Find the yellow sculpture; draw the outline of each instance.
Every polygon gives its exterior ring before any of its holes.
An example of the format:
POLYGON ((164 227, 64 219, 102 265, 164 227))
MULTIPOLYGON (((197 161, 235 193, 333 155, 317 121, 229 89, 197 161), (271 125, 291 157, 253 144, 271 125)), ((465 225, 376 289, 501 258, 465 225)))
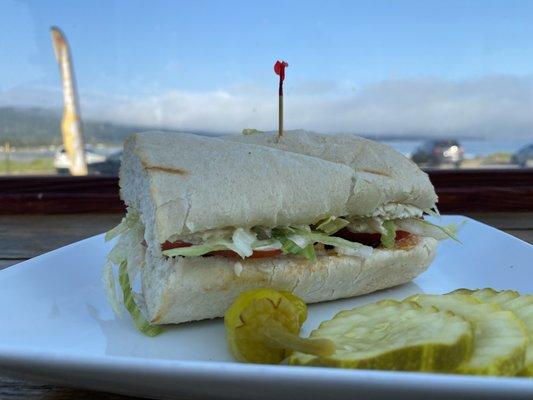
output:
POLYGON ((59 28, 52 27, 51 32, 55 55, 60 68, 60 72, 62 80, 64 108, 61 128, 64 146, 69 160, 69 170, 72 175, 88 175, 87 164, 85 154, 85 147, 82 129, 74 74, 71 59, 69 47, 65 37, 59 28))

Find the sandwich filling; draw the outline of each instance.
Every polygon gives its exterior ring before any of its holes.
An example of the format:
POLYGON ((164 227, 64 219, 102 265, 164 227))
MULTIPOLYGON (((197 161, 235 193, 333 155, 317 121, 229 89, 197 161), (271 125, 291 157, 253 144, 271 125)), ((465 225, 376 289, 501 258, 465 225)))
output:
MULTIPOLYGON (((312 261, 316 260, 317 255, 336 255, 369 257, 375 248, 396 249, 405 249, 415 246, 421 237, 431 237, 438 240, 449 238, 456 239, 454 226, 441 227, 424 220, 421 211, 417 213, 409 212, 396 218, 392 215, 375 215, 362 217, 338 216, 329 216, 318 219, 314 224, 268 227, 263 226, 243 227, 231 227, 209 230, 186 235, 174 235, 161 244, 161 253, 167 257, 222 257, 240 259, 252 259, 290 255, 304 258, 312 261)), ((141 224, 138 211, 130 207, 123 221, 115 228, 107 233, 106 239, 125 233, 137 225, 141 224)), ((143 239, 139 244, 147 246, 143 239)))
MULTIPOLYGON (((319 256, 327 255, 331 256, 340 255, 356 256, 364 259, 370 257, 375 249, 408 249, 418 244, 422 237, 430 237, 440 240, 450 237, 456 240, 455 227, 451 226, 441 227, 424 220, 421 211, 419 216, 412 213, 390 215, 376 215, 364 217, 325 217, 310 225, 267 227, 230 227, 167 238, 169 239, 155 248, 157 252, 160 247, 162 257, 176 258, 183 257, 222 257, 235 259, 235 273, 238 277, 244 267, 237 259, 247 259, 290 256, 301 257, 312 262, 319 256)), ((139 331, 151 336, 158 334, 162 328, 153 324, 145 317, 146 311, 143 297, 134 292, 133 287, 139 285, 138 279, 140 271, 145 263, 146 243, 145 227, 137 210, 130 207, 120 224, 105 234, 106 241, 118 237, 117 241, 110 252, 104 269, 103 280, 108 298, 116 313, 120 316, 121 302, 125 305, 139 331), (118 266, 118 281, 121 295, 117 293, 114 265, 118 266)))

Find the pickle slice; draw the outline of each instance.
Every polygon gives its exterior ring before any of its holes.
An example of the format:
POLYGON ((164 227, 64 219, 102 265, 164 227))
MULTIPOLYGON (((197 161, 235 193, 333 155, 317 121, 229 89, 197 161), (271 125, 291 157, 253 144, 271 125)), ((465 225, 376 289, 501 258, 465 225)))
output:
POLYGON ((473 297, 486 302, 498 304, 503 310, 511 311, 524 323, 528 338, 528 344, 525 357, 525 368, 518 373, 520 375, 533 377, 533 295, 521 295, 517 292, 508 290, 498 292, 490 288, 476 290, 462 289, 456 292, 468 294, 473 297))
POLYGON ((519 293, 515 291, 508 290, 502 291, 497 291, 491 288, 486 288, 482 289, 475 290, 467 289, 459 289, 449 294, 461 294, 468 295, 481 301, 486 302, 495 303, 500 305, 508 301, 519 297, 519 293))
POLYGON ((301 299, 295 295, 290 292, 286 291, 279 291, 283 296, 289 300, 296 309, 298 315, 300 328, 306 320, 308 315, 308 311, 306 303, 301 299))
POLYGON ((333 345, 330 341, 302 339, 298 336, 301 327, 307 317, 307 307, 303 301, 291 293, 276 291, 272 289, 259 289, 242 293, 228 310, 225 315, 226 338, 229 350, 236 360, 246 362, 276 364, 280 362, 288 356, 293 349, 314 354, 330 354, 333 350, 333 345))
POLYGON ((477 299, 461 292, 444 295, 417 295, 409 297, 406 301, 414 301, 424 306, 434 306, 442 310, 448 310, 474 323, 474 345, 472 357, 459 366, 456 372, 465 374, 488 375, 503 375, 510 376, 514 375, 523 369, 527 340, 524 324, 511 312, 502 310, 499 305, 492 303, 484 303, 477 299))
POLYGON ((422 307, 415 303, 386 300, 380 302, 341 312, 332 319, 323 323, 311 333, 310 338, 329 339, 335 343, 336 350, 331 356, 323 357, 295 352, 289 359, 289 363, 295 365, 309 365, 348 368, 443 372, 452 371, 471 355, 474 332, 470 323, 450 312, 441 312, 432 307, 422 307))

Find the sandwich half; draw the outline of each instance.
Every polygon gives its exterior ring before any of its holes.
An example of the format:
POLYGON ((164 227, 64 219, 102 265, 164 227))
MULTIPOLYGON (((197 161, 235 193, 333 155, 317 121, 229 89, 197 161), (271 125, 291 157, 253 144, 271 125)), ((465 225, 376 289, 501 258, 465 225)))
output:
POLYGON ((449 228, 433 225, 423 219, 424 213, 434 213, 437 197, 427 175, 409 160, 386 145, 353 136, 331 136, 303 132, 286 135, 279 139, 271 135, 238 136, 219 138, 208 138, 190 134, 162 132, 146 132, 133 135, 126 141, 120 173, 120 194, 129 210, 121 224, 108 233, 107 238, 118 237, 110 254, 105 276, 111 298, 117 303, 113 280, 112 265, 120 265, 128 277, 128 286, 140 277, 140 293, 129 298, 148 325, 176 323, 221 317, 239 293, 253 288, 269 287, 294 293, 309 303, 355 296, 408 282, 426 269, 434 258, 438 241, 453 235, 449 228))

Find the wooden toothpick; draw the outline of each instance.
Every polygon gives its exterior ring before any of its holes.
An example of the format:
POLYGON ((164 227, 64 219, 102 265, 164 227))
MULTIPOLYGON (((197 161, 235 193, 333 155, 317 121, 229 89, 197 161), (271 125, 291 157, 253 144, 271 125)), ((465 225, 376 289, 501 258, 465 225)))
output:
POLYGON ((279 77, 279 110, 278 117, 279 115, 278 132, 278 139, 282 137, 283 133, 283 84, 285 77, 285 68, 288 67, 288 63, 284 61, 277 60, 274 66, 274 71, 279 77))

